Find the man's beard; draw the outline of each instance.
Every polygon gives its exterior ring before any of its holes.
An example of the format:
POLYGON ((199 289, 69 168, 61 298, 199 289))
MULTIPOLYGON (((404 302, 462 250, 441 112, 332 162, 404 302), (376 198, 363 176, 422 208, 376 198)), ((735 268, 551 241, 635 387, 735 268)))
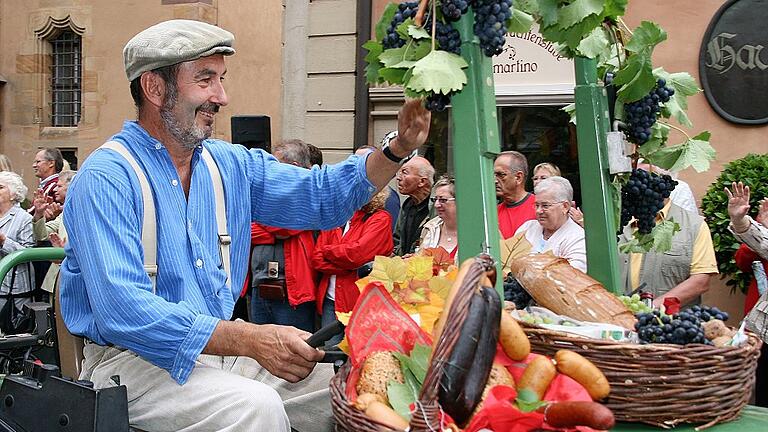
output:
POLYGON ((173 111, 177 101, 177 90, 169 85, 167 95, 160 110, 160 114, 166 129, 182 146, 185 149, 192 150, 201 144, 202 141, 210 137, 211 132, 197 126, 195 120, 197 111, 218 112, 219 106, 208 102, 198 107, 194 114, 190 125, 183 125, 176 116, 173 111))

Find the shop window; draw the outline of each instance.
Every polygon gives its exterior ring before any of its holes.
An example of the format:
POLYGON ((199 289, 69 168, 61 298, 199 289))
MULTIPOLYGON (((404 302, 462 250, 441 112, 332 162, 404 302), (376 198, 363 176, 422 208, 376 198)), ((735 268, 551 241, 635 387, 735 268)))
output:
POLYGON ((498 108, 501 136, 501 151, 515 150, 524 154, 528 161, 529 168, 527 189, 532 191, 532 170, 538 164, 544 162, 552 163, 559 167, 563 176, 570 181, 574 189, 574 198, 580 206, 580 188, 576 131, 575 125, 570 122, 570 116, 557 106, 529 106, 521 107, 507 106, 498 108))
POLYGON ((73 127, 78 125, 81 113, 81 86, 82 66, 81 37, 73 32, 65 30, 61 32, 56 36, 48 41, 51 46, 51 56, 50 107, 51 125, 55 127, 73 127))

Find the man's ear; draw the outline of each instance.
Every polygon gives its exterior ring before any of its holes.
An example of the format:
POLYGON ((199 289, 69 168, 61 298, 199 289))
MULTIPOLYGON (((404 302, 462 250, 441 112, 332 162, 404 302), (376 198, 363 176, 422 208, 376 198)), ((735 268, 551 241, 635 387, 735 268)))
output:
POLYGON ((157 74, 153 72, 146 72, 141 75, 140 80, 141 92, 142 90, 145 101, 157 107, 161 107, 165 98, 166 88, 164 80, 157 74))
POLYGON ((522 171, 518 171, 514 173, 516 179, 519 183, 524 184, 526 179, 525 180, 525 175, 522 171))

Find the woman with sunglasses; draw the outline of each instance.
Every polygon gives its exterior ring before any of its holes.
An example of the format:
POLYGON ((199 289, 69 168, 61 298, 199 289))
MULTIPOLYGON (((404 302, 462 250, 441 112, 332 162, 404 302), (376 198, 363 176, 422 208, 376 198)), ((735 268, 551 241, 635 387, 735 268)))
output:
POLYGON ((455 188, 455 184, 453 176, 449 175, 442 175, 435 184, 433 188, 433 192, 434 196, 430 199, 433 204, 437 216, 430 220, 423 226, 418 249, 443 247, 455 261, 458 247, 457 238, 457 226, 455 188))

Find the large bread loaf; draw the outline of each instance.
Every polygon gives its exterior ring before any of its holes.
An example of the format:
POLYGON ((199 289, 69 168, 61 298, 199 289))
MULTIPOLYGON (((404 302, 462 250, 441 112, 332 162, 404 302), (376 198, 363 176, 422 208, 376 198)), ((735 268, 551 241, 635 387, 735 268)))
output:
POLYGON ((550 253, 527 255, 511 260, 509 266, 513 274, 538 304, 558 314, 569 316, 581 321, 610 323, 634 330, 635 319, 631 311, 616 296, 609 292, 596 280, 569 265, 567 260, 555 256, 550 253))

